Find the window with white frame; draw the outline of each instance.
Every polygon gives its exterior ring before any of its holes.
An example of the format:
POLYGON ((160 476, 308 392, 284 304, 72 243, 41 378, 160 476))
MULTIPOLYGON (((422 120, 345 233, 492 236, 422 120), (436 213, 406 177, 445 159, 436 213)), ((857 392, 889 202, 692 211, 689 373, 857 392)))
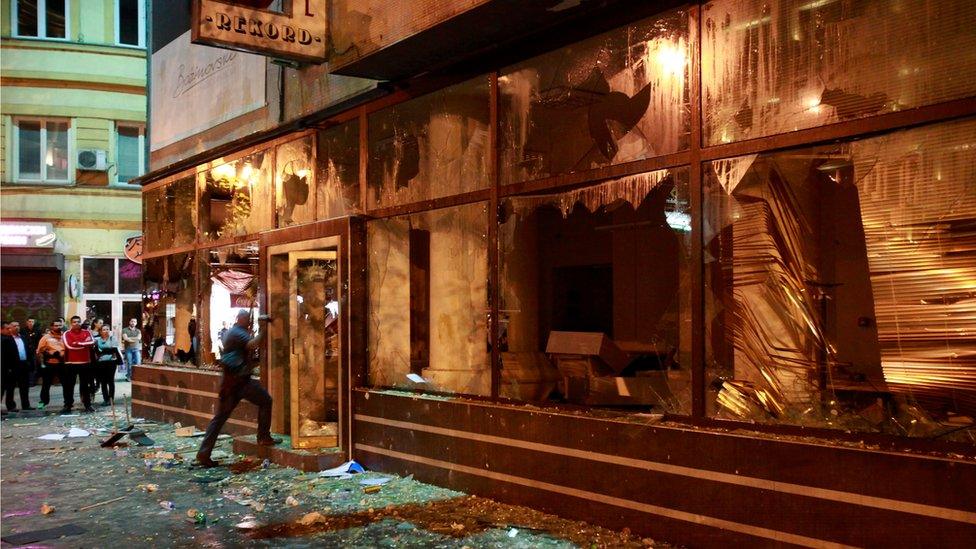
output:
POLYGON ((14 37, 27 37, 68 40, 68 32, 69 0, 11 0, 11 20, 14 37))
POLYGON ((15 121, 14 140, 15 180, 22 181, 65 182, 69 180, 69 135, 70 122, 66 120, 19 119, 15 121))
POLYGON ((111 326, 114 334, 118 336, 121 328, 133 317, 141 324, 142 292, 142 266, 123 257, 82 257, 83 316, 88 319, 102 318, 111 326))
POLYGON ((130 125, 117 123, 116 160, 117 171, 116 182, 125 185, 132 179, 144 173, 144 127, 140 125, 130 125))
POLYGON ((145 47, 145 25, 144 0, 116 0, 116 43, 120 45, 139 47, 145 47))

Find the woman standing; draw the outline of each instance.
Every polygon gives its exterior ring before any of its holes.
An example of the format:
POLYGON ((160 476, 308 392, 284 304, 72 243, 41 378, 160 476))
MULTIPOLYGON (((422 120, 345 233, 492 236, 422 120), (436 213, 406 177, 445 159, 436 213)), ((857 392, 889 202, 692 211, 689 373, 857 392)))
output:
POLYGON ((100 328, 99 337, 95 339, 94 349, 96 358, 95 369, 97 382, 100 386, 103 398, 102 406, 108 406, 114 399, 115 387, 115 375, 118 364, 122 361, 118 348, 118 344, 111 335, 111 331, 109 325, 103 324, 100 328))

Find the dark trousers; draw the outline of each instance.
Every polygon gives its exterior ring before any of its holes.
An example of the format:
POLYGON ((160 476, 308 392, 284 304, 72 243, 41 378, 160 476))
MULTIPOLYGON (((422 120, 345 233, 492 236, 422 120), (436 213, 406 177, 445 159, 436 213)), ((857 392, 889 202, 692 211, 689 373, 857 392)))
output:
POLYGON ((209 458, 222 428, 240 401, 245 399, 259 407, 258 420, 258 439, 270 438, 270 429, 272 409, 272 396, 261 386, 260 382, 254 379, 225 373, 222 379, 219 397, 218 411, 208 426, 198 454, 209 458))
POLYGON ((80 398, 85 408, 91 407, 91 387, 93 383, 94 376, 93 369, 91 364, 66 364, 63 370, 64 374, 61 379, 63 391, 64 407, 66 410, 71 408, 74 403, 74 388, 76 380, 78 381, 80 398))
POLYGON ((57 375, 59 379, 63 379, 63 365, 59 364, 48 364, 46 365, 41 365, 39 369, 39 374, 42 379, 42 385, 40 393, 40 400, 46 407, 50 401, 50 388, 53 383, 53 378, 57 375))
POLYGON ((103 401, 108 402, 114 401, 115 387, 115 383, 114 379, 117 365, 114 361, 110 363, 95 363, 95 368, 97 383, 101 390, 103 401))
POLYGON ((14 397, 15 390, 19 389, 20 399, 22 408, 26 408, 30 407, 28 382, 29 374, 26 363, 13 367, 4 367, 2 374, 2 390, 4 397, 7 410, 12 410, 16 408, 14 397))

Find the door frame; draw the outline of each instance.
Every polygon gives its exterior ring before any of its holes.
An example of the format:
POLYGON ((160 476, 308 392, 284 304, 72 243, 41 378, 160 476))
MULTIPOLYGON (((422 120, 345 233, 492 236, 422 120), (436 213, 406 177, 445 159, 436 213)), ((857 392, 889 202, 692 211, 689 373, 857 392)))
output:
MULTIPOLYGON (((261 310, 269 311, 269 288, 270 256, 287 250, 295 251, 314 246, 338 236, 339 248, 338 260, 341 276, 339 281, 340 327, 341 365, 339 374, 340 382, 340 394, 339 449, 352 459, 353 432, 352 389, 363 386, 366 378, 366 241, 365 220, 360 217, 345 217, 261 233, 259 242, 260 252, 259 260, 262 291, 260 297, 261 310)), ((260 377, 263 385, 268 386, 270 341, 265 340, 262 345, 260 377)))

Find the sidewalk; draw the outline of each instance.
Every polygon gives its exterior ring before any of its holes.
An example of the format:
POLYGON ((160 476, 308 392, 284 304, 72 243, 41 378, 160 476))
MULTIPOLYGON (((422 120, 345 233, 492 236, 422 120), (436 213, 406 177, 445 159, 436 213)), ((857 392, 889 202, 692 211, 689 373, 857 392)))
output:
MULTIPOLYGON (((3 417, 15 418, 34 417, 60 413, 64 403, 62 386, 55 385, 50 388, 50 401, 44 410, 24 411, 20 410, 21 405, 19 392, 15 391, 15 401, 18 411, 3 417)), ((131 383, 127 381, 115 381, 115 396, 117 413, 123 414, 123 397, 131 397, 131 383)), ((37 385, 30 388, 30 406, 37 408, 40 403, 40 380, 37 385)), ((83 408, 79 394, 79 384, 76 383, 74 389, 74 412, 80 412, 83 408)), ((91 402, 96 411, 101 408, 102 396, 99 390, 91 402)), ((5 403, 0 402, 1 409, 6 410, 5 403)))
POLYGON ((3 543, 3 547, 27 545, 37 547, 106 547, 136 545, 151 547, 442 547, 446 548, 511 547, 667 547, 654 541, 497 502, 418 482, 412 478, 369 472, 338 478, 328 478, 231 454, 231 437, 223 435, 213 455, 225 466, 206 470, 191 466, 200 438, 176 436, 174 425, 141 421, 136 423, 155 443, 152 447, 138 446, 126 437, 117 448, 100 448, 99 441, 109 435, 113 421, 107 408, 98 408, 95 413, 65 415, 26 412, 26 417, 6 417, 0 424, 0 474, 2 485, 0 534, 3 538, 61 527, 60 537, 3 543), (88 430, 92 435, 43 441, 42 435, 67 435, 72 428, 88 430))

